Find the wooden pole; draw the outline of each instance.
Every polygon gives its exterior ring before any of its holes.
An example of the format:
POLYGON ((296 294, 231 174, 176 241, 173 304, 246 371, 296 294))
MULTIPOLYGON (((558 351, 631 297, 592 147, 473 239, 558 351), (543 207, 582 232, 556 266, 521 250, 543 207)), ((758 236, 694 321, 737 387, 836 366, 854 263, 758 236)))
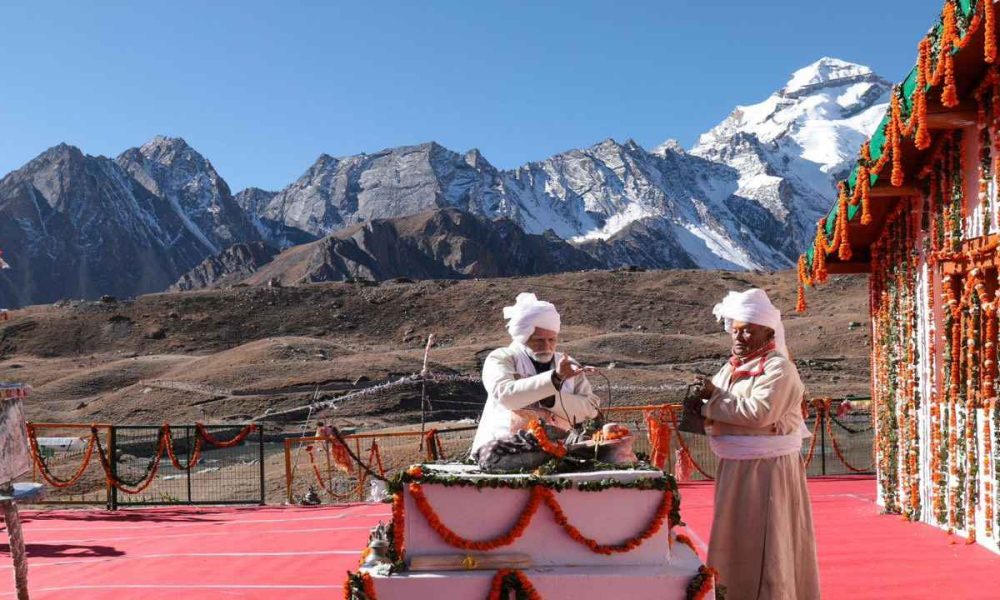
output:
POLYGON ((291 447, 292 440, 286 438, 284 441, 285 469, 286 479, 286 495, 288 504, 293 504, 292 485, 292 478, 291 447))
POLYGON ((10 547, 13 563, 15 584, 18 600, 29 600, 27 577, 28 569, 25 547, 19 514, 16 504, 13 499, 13 487, 8 485, 5 489, 0 489, 0 494, 11 497, 1 501, 10 547))

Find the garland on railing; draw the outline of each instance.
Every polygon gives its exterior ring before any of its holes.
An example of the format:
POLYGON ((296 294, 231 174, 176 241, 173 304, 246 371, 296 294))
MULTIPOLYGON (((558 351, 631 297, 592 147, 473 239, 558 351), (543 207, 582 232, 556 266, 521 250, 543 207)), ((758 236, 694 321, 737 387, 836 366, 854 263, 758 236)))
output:
POLYGON ((62 479, 54 475, 46 462, 38 444, 37 429, 32 423, 27 423, 27 429, 31 456, 40 473, 47 483, 57 488, 67 488, 78 482, 82 477, 90 463, 95 447, 104 473, 107 485, 129 494, 138 494, 145 490, 154 480, 164 454, 168 455, 169 459, 178 470, 189 471, 198 463, 202 454, 202 441, 218 448, 228 448, 242 442, 258 425, 250 424, 244 427, 237 436, 227 441, 220 441, 210 435, 204 425, 196 423, 197 436, 192 454, 186 464, 181 464, 172 447, 172 436, 169 424, 165 424, 159 427, 155 453, 147 465, 142 475, 134 479, 128 479, 114 473, 111 460, 101 443, 97 424, 91 425, 85 453, 78 470, 69 479, 62 479))
POLYGON ((425 433, 423 439, 423 444, 426 454, 426 461, 432 462, 444 459, 444 453, 442 444, 436 428, 432 428, 425 433))
POLYGON ((709 480, 714 480, 714 477, 708 473, 694 460, 693 455, 687 445, 682 434, 678 429, 679 425, 676 413, 676 411, 671 411, 670 416, 673 428, 677 433, 677 438, 681 453, 685 453, 690 462, 690 466, 692 466, 703 476, 709 480))
MULTIPOLYGON (((258 425, 253 422, 243 427, 237 435, 228 441, 219 441, 209 432, 204 424, 200 423, 195 424, 197 434, 207 443, 217 449, 221 449, 233 447, 241 443, 253 432, 257 430, 258 425)), ((167 424, 165 427, 169 427, 167 424)))
POLYGON ((44 460, 38 445, 37 436, 32 423, 28 423, 27 427, 29 446, 32 458, 37 466, 42 478, 50 485, 58 489, 67 488, 75 484, 81 479, 90 463, 95 446, 95 436, 89 436, 83 458, 79 469, 67 479, 61 479, 53 474, 44 460))
POLYGON ((111 463, 112 458, 108 457, 100 441, 96 427, 91 427, 92 437, 95 441, 100 462, 104 470, 107 485, 112 486, 127 494, 138 494, 145 490, 154 480, 164 453, 166 436, 162 427, 158 432, 157 449, 155 455, 148 463, 144 473, 137 479, 126 479, 115 473, 111 463))
POLYGON ((667 406, 645 409, 644 416, 651 449, 650 463, 658 469, 663 469, 669 456, 671 433, 670 423, 672 419, 673 407, 667 406))
POLYGON ((324 481, 323 476, 316 462, 314 454, 314 448, 310 445, 305 448, 311 467, 318 485, 327 495, 336 500, 346 500, 357 495, 360 499, 363 495, 365 481, 363 477, 359 477, 355 486, 348 492, 341 494, 337 493, 324 481))
MULTIPOLYGON (((875 466, 874 457, 871 464, 865 468, 859 468, 850 464, 844 454, 834 434, 831 424, 834 420, 828 416, 825 420, 826 431, 831 440, 835 454, 842 464, 851 471, 857 473, 869 473, 873 471, 875 466)), ((816 435, 813 435, 808 460, 811 462, 815 442, 816 435)), ((807 460, 806 466, 809 465, 807 460)))

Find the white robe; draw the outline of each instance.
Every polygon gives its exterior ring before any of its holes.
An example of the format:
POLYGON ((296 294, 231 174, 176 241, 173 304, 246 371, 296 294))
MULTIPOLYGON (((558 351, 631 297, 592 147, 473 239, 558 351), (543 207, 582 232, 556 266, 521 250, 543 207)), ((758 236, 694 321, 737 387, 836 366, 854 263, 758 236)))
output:
MULTIPOLYGON (((487 442, 510 434, 526 424, 524 410, 531 405, 550 396, 555 396, 555 405, 549 410, 532 406, 533 411, 541 411, 550 423, 565 429, 596 416, 599 400, 593 393, 591 385, 583 373, 565 380, 558 391, 552 383, 552 370, 537 374, 528 354, 516 344, 506 347, 495 350, 488 355, 483 365, 482 380, 488 395, 472 446, 472 454, 487 442)), ((552 364, 558 364, 564 354, 556 353, 552 364)))

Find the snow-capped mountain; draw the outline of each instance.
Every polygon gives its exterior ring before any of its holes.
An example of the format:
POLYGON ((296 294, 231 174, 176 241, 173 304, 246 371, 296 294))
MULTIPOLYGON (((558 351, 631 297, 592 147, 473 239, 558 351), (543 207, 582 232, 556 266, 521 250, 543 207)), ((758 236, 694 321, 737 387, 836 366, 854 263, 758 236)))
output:
POLYGON ((734 168, 740 175, 735 196, 757 204, 787 226, 796 252, 806 247, 815 234, 816 221, 827 213, 836 196, 835 185, 853 166, 860 146, 873 132, 887 109, 892 85, 866 67, 831 58, 824 58, 792 74, 786 86, 758 104, 737 107, 724 121, 701 137, 690 153, 734 168))
MULTIPOLYGON (((812 237, 816 222, 835 198, 834 181, 849 168, 860 144, 871 134, 885 110, 890 84, 862 66, 826 57, 794 73, 786 86, 759 104, 738 107, 727 119, 704 135, 689 153, 672 139, 649 152, 630 139, 623 144, 610 139, 586 149, 573 150, 511 170, 497 170, 476 149, 460 155, 432 142, 343 158, 322 155, 299 180, 268 199, 258 196, 243 205, 253 211, 263 233, 281 227, 320 237, 375 218, 393 218, 450 206, 492 218, 507 217, 535 235, 549 230, 610 260, 635 255, 634 232, 647 244, 653 235, 664 247, 643 253, 649 266, 754 269, 789 268, 812 237)), ((271 242, 288 246, 287 236, 270 234, 271 242)))
MULTIPOLYGON (((235 196, 209 162, 181 139, 158 137, 113 159, 86 155, 73 146, 58 145, 0 180, 0 244, 14 268, 0 272, 0 300, 6 306, 109 294, 124 296, 163 290, 205 259, 220 257, 203 268, 206 281, 221 272, 248 273, 258 269, 267 256, 246 251, 225 253, 232 245, 259 240, 279 248, 308 243, 373 222, 453 209, 476 215, 481 236, 508 236, 513 225, 554 245, 556 235, 576 247, 557 251, 557 264, 639 265, 651 268, 777 269, 790 267, 812 238, 816 222, 835 200, 834 181, 847 173, 862 142, 871 134, 886 109, 891 84, 861 66, 826 57, 794 73, 785 86, 760 103, 737 108, 688 152, 672 139, 649 152, 630 139, 621 144, 611 139, 509 170, 496 169, 477 149, 458 154, 433 142, 340 158, 323 155, 296 181, 276 193, 249 187, 235 196), (596 261, 562 260, 580 250, 596 261)), ((431 247, 442 236, 408 230, 405 237, 414 248, 432 248, 432 259, 452 260, 444 249, 431 247)), ((401 273, 408 262, 381 264, 394 254, 372 250, 380 273, 401 273)), ((334 245, 345 253, 353 244, 344 238, 334 245)))

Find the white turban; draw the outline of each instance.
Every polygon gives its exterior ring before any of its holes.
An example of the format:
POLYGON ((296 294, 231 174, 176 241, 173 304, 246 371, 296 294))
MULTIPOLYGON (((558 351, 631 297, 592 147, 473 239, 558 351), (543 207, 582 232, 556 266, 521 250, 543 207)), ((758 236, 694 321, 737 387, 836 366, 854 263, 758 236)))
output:
POLYGON ((536 327, 559 332, 561 324, 560 317, 553 304, 545 301, 541 301, 532 293, 520 293, 516 299, 515 305, 503 307, 503 318, 508 320, 507 329, 512 339, 517 342, 524 344, 533 333, 536 327))
POLYGON ((743 292, 736 292, 730 291, 721 303, 716 304, 712 310, 718 321, 723 319, 725 329, 730 332, 733 321, 758 324, 774 330, 776 350, 787 358, 788 356, 783 325, 781 321, 781 313, 771 302, 765 291, 761 289, 754 288, 743 292))

